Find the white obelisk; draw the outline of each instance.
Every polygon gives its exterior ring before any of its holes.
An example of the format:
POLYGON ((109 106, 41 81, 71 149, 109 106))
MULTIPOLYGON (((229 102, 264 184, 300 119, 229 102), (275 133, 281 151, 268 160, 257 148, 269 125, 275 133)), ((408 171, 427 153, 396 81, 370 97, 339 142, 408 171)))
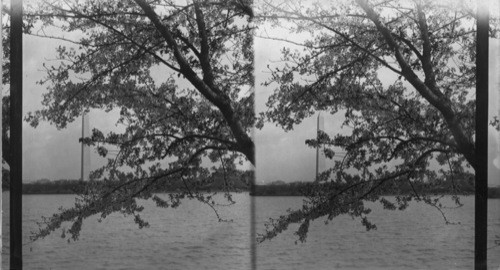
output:
MULTIPOLYGON (((325 156, 319 144, 316 149, 316 180, 318 180, 319 176, 325 169, 325 156)), ((324 119, 321 115, 321 113, 319 113, 317 119, 317 139, 319 139, 319 133, 324 130, 324 119)))
MULTIPOLYGON (((81 149, 81 179, 82 181, 87 180, 89 180, 90 168, 90 151, 89 146, 84 144, 82 140, 81 149)), ((88 137, 89 135, 89 115, 84 113, 82 116, 82 138, 88 137)))

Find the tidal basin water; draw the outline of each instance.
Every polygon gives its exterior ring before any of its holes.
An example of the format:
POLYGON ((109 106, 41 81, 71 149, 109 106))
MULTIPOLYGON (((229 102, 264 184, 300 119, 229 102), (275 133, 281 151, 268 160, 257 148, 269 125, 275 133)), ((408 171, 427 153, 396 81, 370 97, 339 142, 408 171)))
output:
MULTIPOLYGON (((113 214, 99 223, 96 218, 91 218, 83 224, 80 240, 69 243, 61 237, 60 231, 34 243, 28 243, 29 232, 37 229, 35 222, 42 216, 50 216, 59 206, 70 207, 74 200, 74 195, 23 195, 23 232, 26 243, 23 249, 24 269, 251 269, 250 228, 250 197, 245 193, 233 195, 238 204, 220 209, 221 216, 234 221, 220 223, 210 208, 195 201, 186 201, 177 209, 157 209, 152 202, 142 202, 146 207, 142 216, 150 222, 150 228, 138 229, 131 217, 113 214)), ((446 225, 440 213, 431 207, 415 202, 404 212, 382 210, 378 204, 368 204, 374 207, 371 219, 379 229, 367 232, 358 221, 345 217, 336 218, 326 226, 323 219, 312 223, 306 243, 294 243, 297 238, 293 233, 298 226, 293 226, 275 239, 256 245, 256 269, 469 269, 473 268, 473 227, 474 197, 462 197, 464 206, 456 209, 446 209, 447 219, 459 225, 446 225)), ((256 231, 262 233, 266 219, 284 214, 285 209, 299 207, 302 201, 301 197, 255 197, 256 231)), ((500 265, 500 247, 494 244, 500 240, 500 200, 489 200, 489 269, 498 269, 500 265)), ((8 193, 3 192, 3 226, 2 269, 8 269, 8 193)), ((445 199, 446 204, 451 206, 451 200, 445 199)))

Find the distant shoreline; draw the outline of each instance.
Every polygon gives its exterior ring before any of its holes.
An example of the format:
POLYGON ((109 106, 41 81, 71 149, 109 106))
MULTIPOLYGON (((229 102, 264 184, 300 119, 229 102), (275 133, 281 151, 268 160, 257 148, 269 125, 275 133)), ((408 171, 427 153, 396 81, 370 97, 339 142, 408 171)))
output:
MULTIPOLYGON (((261 197, 272 196, 305 196, 305 192, 312 187, 312 182, 295 182, 293 183, 261 185, 256 185, 252 188, 245 186, 240 186, 233 191, 238 192, 249 192, 251 196, 261 197)), ((83 182, 79 180, 66 180, 62 181, 37 182, 31 183, 23 183, 23 195, 34 195, 39 194, 52 195, 77 194, 79 190, 82 190, 86 182, 83 182)), ((438 195, 453 195, 443 187, 438 186, 426 189, 421 188, 417 191, 423 194, 438 195)), ((500 198, 500 186, 496 187, 488 187, 488 198, 500 198)), ((402 190, 398 193, 391 192, 390 190, 386 190, 381 193, 385 196, 394 196, 400 194, 410 194, 411 190, 402 190)), ((460 195, 474 195, 474 190, 469 188, 458 193, 460 195)), ((219 186, 217 187, 213 187, 209 190, 221 192, 225 190, 219 186)), ((161 190, 159 193, 177 192, 176 187, 171 190, 161 190)), ((9 191, 8 187, 3 187, 3 191, 9 191)))
MULTIPOLYGON (((272 185, 256 185, 254 189, 250 194, 252 196, 260 196, 264 197, 267 196, 305 196, 304 190, 307 190, 309 183, 300 183, 302 184, 294 183, 296 184, 272 185)), ((419 190, 418 192, 422 194, 426 194, 435 196, 444 195, 454 195, 450 192, 446 192, 446 189, 439 187, 435 187, 427 190, 419 190)), ((500 186, 496 187, 488 187, 488 198, 495 199, 500 198, 500 186)), ((401 193, 395 193, 388 191, 382 192, 382 196, 395 196, 405 194, 409 194, 412 192, 410 190, 406 190, 401 193)), ((462 196, 470 195, 474 195, 474 190, 469 189, 457 194, 462 196)))

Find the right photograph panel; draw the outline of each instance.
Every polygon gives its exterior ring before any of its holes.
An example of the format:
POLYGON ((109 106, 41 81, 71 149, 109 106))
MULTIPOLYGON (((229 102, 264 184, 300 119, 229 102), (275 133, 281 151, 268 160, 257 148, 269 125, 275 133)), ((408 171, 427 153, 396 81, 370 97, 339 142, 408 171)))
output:
MULTIPOLYGON (((476 74, 478 8, 474 1, 450 2, 426 1, 261 1, 255 1, 255 82, 257 127, 254 136, 256 144, 256 178, 253 190, 255 210, 255 265, 257 269, 469 269, 475 267, 475 176, 481 162, 476 146, 476 74)), ((489 5, 489 37, 485 49, 488 54, 488 123, 487 186, 488 208, 487 267, 494 269, 500 266, 500 157, 499 35, 499 6, 492 1, 489 5)))

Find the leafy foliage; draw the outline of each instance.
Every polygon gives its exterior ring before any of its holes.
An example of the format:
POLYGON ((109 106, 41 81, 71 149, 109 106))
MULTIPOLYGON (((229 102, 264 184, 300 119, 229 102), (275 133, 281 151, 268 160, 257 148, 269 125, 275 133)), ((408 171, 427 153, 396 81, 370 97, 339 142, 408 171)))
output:
MULTIPOLYGON (((259 237, 261 241, 272 238, 293 223, 301 223, 297 233, 300 241, 305 241, 310 221, 323 217, 330 220, 339 215, 349 215, 360 220, 368 231, 376 227, 366 219, 371 210, 365 208, 363 201, 380 201, 386 210, 405 209, 410 201, 415 199, 440 208, 439 202, 417 191, 397 197, 397 205, 391 204, 381 196, 381 190, 389 187, 397 194, 403 184, 423 183, 438 176, 449 180, 470 176, 477 162, 474 149, 475 97, 472 93, 475 86, 475 11, 461 3, 455 10, 434 1, 375 1, 357 0, 328 3, 283 2, 263 1, 259 16, 266 24, 278 27, 285 24, 292 32, 311 37, 301 44, 288 40, 294 46, 300 45, 302 50, 282 49, 282 65, 270 66, 271 78, 266 84, 276 83, 278 86, 267 102, 268 110, 260 115, 260 124, 270 120, 288 130, 317 111, 324 111, 343 116, 343 126, 353 129, 349 135, 338 134, 332 137, 326 133, 306 142, 312 147, 327 147, 326 156, 333 157, 338 148, 347 153, 318 181, 317 190, 306 199, 302 209, 296 210, 271 221, 265 233, 259 237), (345 189, 337 190, 324 187, 345 184, 345 189)), ((498 18, 494 18, 490 31, 491 37, 498 37, 498 18)), ((452 185, 450 192, 460 194, 460 186, 452 185)))
MULTIPOLYGON (((91 137, 83 139, 84 143, 95 146, 100 155, 109 159, 107 165, 93 172, 90 181, 72 209, 64 209, 42 222, 40 230, 33 235, 33 240, 43 237, 60 227, 63 222, 74 222, 68 233, 77 240, 84 218, 98 214, 103 218, 113 212, 131 215, 140 228, 148 225, 139 215, 142 209, 136 202, 137 198, 146 199, 154 197, 154 192, 171 182, 182 183, 183 188, 171 194, 169 202, 156 200, 159 206, 176 207, 184 198, 195 199, 212 206, 211 193, 203 193, 198 190, 211 171, 203 164, 203 160, 210 160, 226 173, 234 170, 236 162, 253 161, 254 146, 250 134, 254 122, 253 105, 253 57, 250 1, 195 1, 185 4, 174 1, 46 1, 27 9, 26 24, 33 25, 28 34, 61 40, 63 45, 57 48, 58 61, 55 65, 44 64, 47 76, 39 83, 48 87, 43 99, 44 109, 29 113, 27 119, 35 128, 40 121, 48 121, 61 129, 90 109, 110 110, 120 109, 118 124, 125 125, 125 132, 104 134, 101 130, 93 129, 91 137), (118 152, 113 158, 110 149, 118 152), (94 183, 99 179, 106 184, 94 183)), ((232 201, 227 187, 227 200, 232 201)))

